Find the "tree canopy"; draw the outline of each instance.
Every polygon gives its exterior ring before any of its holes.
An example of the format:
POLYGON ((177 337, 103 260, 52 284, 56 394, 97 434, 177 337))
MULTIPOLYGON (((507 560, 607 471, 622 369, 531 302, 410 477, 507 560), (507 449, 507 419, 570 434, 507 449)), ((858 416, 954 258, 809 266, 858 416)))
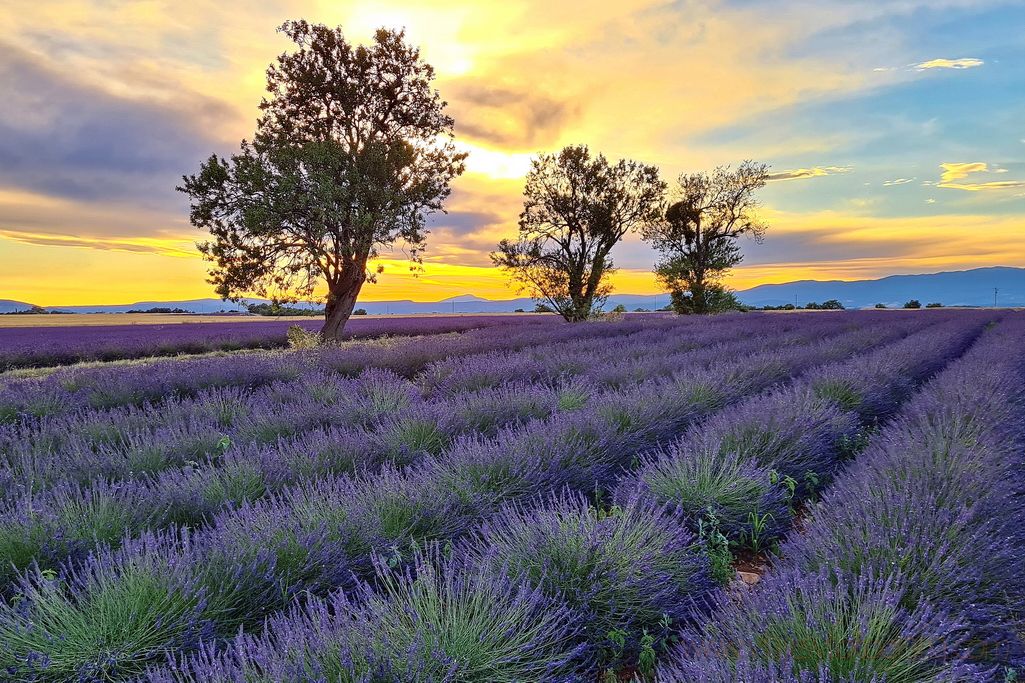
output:
POLYGON ((609 252, 629 231, 645 229, 660 218, 665 187, 656 167, 625 159, 610 163, 602 154, 592 155, 586 145, 567 146, 557 154, 542 154, 534 159, 524 187, 524 207, 519 220, 518 240, 502 240, 491 257, 495 265, 505 269, 515 283, 537 300, 548 304, 568 321, 584 320, 600 307, 610 291, 608 277, 615 269, 609 252))
POLYGON ((425 245, 427 216, 442 209, 453 179, 463 172, 465 155, 454 150, 452 118, 445 113, 446 104, 432 85, 435 70, 421 59, 419 49, 406 43, 404 32, 380 29, 370 45, 352 45, 339 29, 292 20, 279 27, 298 47, 280 56, 267 70, 267 92, 252 142, 242 140, 239 152, 226 159, 212 155, 195 175, 186 176, 178 189, 191 197, 191 223, 211 233, 212 239, 199 245, 204 256, 213 263, 209 278, 220 297, 237 300, 249 293, 283 302, 310 298, 320 286, 326 287, 324 338, 338 339, 364 283, 376 277, 367 267, 380 250, 402 242, 415 266, 425 245))
POLYGON ((760 241, 766 228, 757 216, 758 203, 754 195, 768 180, 768 166, 746 160, 734 170, 727 166, 720 166, 710 173, 682 174, 677 181, 676 200, 667 209, 663 220, 647 224, 642 235, 661 255, 655 269, 659 282, 670 291, 676 312, 706 313, 733 306, 735 300, 722 285, 722 277, 743 258, 738 242, 739 237, 746 234, 760 241))

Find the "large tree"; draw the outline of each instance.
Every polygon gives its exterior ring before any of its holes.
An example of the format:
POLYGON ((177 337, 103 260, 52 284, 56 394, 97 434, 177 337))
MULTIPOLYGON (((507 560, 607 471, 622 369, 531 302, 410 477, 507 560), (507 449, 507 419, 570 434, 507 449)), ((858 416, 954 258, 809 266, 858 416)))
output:
POLYGON ((519 240, 502 240, 491 256, 494 263, 507 271, 513 281, 537 300, 548 304, 569 321, 583 321, 601 306, 611 289, 608 277, 613 271, 612 248, 630 231, 644 228, 660 219, 665 186, 656 167, 629 160, 611 163, 601 154, 592 156, 586 145, 567 146, 557 154, 542 154, 533 160, 524 188, 524 208, 519 218, 519 240))
POLYGON ((766 184, 768 176, 768 166, 746 160, 734 170, 727 166, 718 167, 712 173, 683 174, 678 178, 677 199, 666 210, 664 220, 649 224, 642 234, 661 255, 655 269, 659 282, 671 292, 674 309, 681 313, 706 313, 734 306, 736 301, 725 288, 722 281, 727 272, 743 260, 737 238, 746 234, 760 241, 766 228, 757 215, 759 205, 754 193, 766 184))
POLYGON ((451 118, 444 112, 446 104, 433 87, 434 69, 422 60, 418 49, 404 42, 404 32, 378 30, 371 45, 352 45, 338 29, 292 20, 279 28, 299 46, 294 52, 282 54, 267 70, 267 97, 263 99, 255 137, 228 160, 212 155, 196 175, 186 176, 179 190, 191 196, 191 223, 210 232, 213 238, 198 247, 213 264, 209 277, 220 297, 237 300, 248 293, 293 302, 326 289, 324 337, 332 341, 340 336, 364 283, 376 279, 367 266, 380 250, 402 242, 415 266, 425 244, 427 215, 441 210, 452 180, 463 171, 464 155, 454 150, 451 118))

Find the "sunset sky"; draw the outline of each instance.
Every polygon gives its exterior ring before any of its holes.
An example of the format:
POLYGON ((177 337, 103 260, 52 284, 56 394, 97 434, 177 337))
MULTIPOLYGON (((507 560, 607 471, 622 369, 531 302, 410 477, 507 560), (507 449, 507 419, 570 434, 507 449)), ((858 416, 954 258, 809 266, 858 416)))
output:
MULTIPOLYGON (((229 155, 253 130, 267 65, 291 44, 274 28, 290 17, 342 26, 351 40, 365 41, 376 27, 402 28, 438 71, 437 85, 456 121, 457 144, 471 155, 443 215, 434 218, 424 273, 413 279, 400 251, 388 256, 380 283, 364 288, 363 301, 404 298, 428 301, 466 293, 497 299, 516 295, 487 257, 499 239, 515 235, 523 178, 532 155, 581 141, 613 158, 628 157, 659 165, 667 178, 749 158, 770 164, 774 179, 761 194, 769 229, 764 244, 743 243, 746 260, 728 282, 734 288, 799 279, 855 279, 996 265, 1025 266, 1025 3, 978 0, 847 0, 663 2, 639 0, 549 1, 320 2, 5 0, 0 37, 0 297, 53 306, 212 297, 194 242, 204 237, 187 223, 187 200, 172 188, 212 152, 229 155)), ((633 236, 615 250, 618 292, 655 292, 652 252, 633 236)))

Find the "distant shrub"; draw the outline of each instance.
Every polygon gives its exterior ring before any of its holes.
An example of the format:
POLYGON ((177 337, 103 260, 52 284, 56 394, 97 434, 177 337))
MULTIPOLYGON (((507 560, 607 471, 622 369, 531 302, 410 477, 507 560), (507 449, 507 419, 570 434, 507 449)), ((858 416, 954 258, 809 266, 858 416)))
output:
POLYGON ((887 305, 883 303, 878 303, 873 306, 877 309, 886 309, 887 305))
POLYGON ((355 308, 357 309, 353 310, 352 315, 363 316, 367 315, 367 310, 364 308, 355 308))
POLYGON ((940 308, 944 307, 944 304, 939 302, 932 302, 926 304, 926 308, 940 308))
POLYGON ((537 303, 534 310, 535 313, 555 313, 556 311, 549 305, 545 303, 537 303))
POLYGON ((513 311, 516 313, 525 313, 525 310, 521 308, 518 308, 513 311))
POLYGON ((319 332, 310 331, 298 325, 293 325, 288 328, 287 335, 288 344, 290 348, 298 350, 304 350, 316 348, 322 345, 323 339, 319 332))
POLYGON ((650 312, 650 309, 645 308, 641 307, 636 307, 633 312, 650 312))
POLYGON ((821 308, 824 310, 845 310, 844 306, 839 300, 831 299, 826 301, 821 304, 821 308))
MULTIPOLYGON (((745 308, 733 292, 721 286, 708 286, 705 292, 705 304, 708 313, 720 313, 730 311, 741 310, 745 308)), ((670 308, 678 314, 685 315, 694 313, 696 304, 689 293, 674 290, 671 294, 670 308)))
POLYGON ((612 310, 613 313, 625 313, 628 311, 627 310, 626 306, 622 304, 617 304, 612 310))
POLYGON ((918 309, 922 307, 921 303, 916 299, 912 299, 904 303, 903 308, 908 309, 918 309))

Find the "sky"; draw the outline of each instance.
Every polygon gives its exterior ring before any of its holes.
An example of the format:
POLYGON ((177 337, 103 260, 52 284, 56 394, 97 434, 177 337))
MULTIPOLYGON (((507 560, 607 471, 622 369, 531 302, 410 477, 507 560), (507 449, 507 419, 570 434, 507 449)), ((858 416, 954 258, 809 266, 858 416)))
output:
MULTIPOLYGON (((454 183, 446 214, 433 217, 424 272, 413 277, 401 250, 383 254, 384 274, 360 296, 365 301, 407 298, 426 302, 468 293, 495 299, 517 295, 487 256, 501 238, 515 236, 524 176, 533 155, 581 142, 609 157, 656 163, 667 178, 751 159, 770 164, 773 180, 759 193, 769 228, 763 243, 742 242, 745 260, 727 282, 735 288, 801 279, 859 279, 996 265, 1025 266, 1025 3, 982 0, 841 0, 664 2, 655 0, 360 2, 96 0, 6 0, 0 35, 0 297, 51 306, 213 297, 195 242, 205 237, 188 223, 188 200, 172 188, 212 153, 229 154, 253 132, 268 65, 291 44, 274 28, 294 17, 341 26, 351 41, 366 42, 377 27, 403 28, 438 72, 437 87, 449 104, 459 147, 468 153, 467 172, 454 183)), ((622 293, 654 293, 653 252, 632 235, 615 250, 615 288, 622 293)))

